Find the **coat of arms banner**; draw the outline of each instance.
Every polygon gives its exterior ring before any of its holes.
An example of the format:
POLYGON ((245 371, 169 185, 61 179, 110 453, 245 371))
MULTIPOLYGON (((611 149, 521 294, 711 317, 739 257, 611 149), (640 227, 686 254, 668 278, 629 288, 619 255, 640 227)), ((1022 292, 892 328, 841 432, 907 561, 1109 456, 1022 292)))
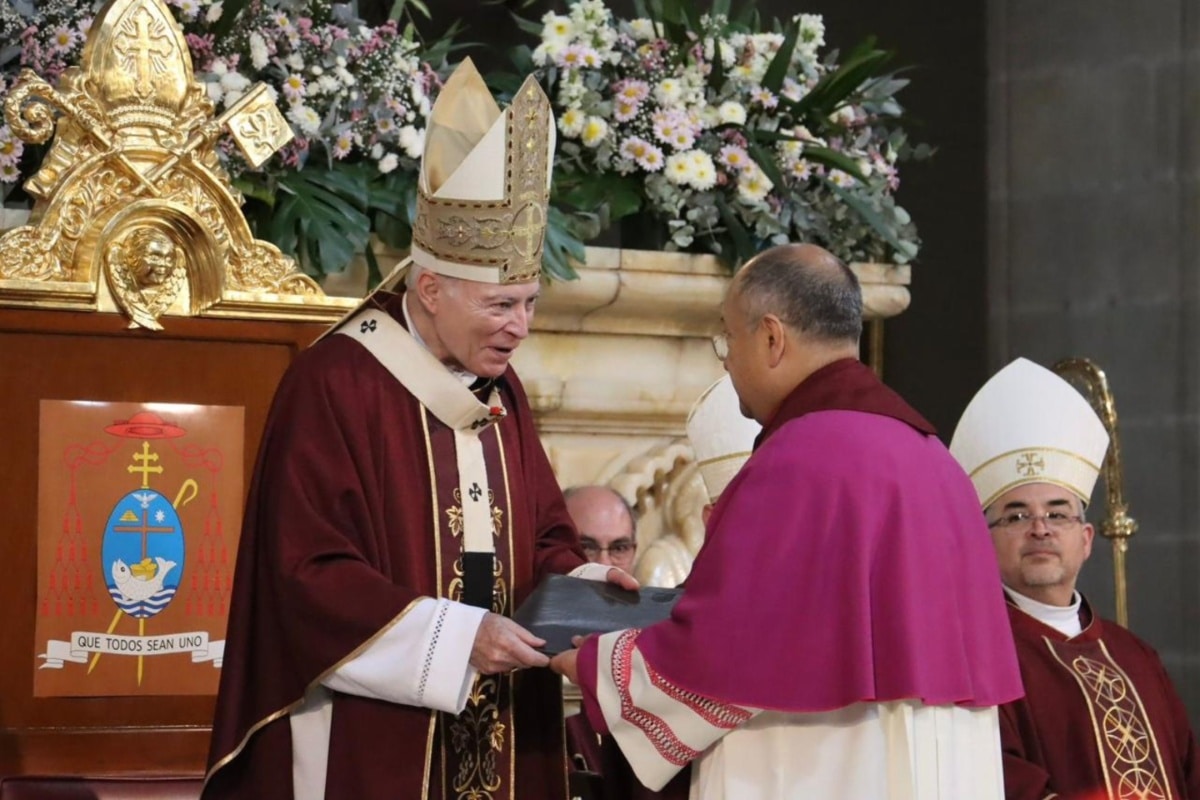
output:
POLYGON ((242 407, 180 404, 42 400, 39 414, 38 584, 35 650, 32 659, 36 697, 216 694, 243 498, 244 413, 242 407))

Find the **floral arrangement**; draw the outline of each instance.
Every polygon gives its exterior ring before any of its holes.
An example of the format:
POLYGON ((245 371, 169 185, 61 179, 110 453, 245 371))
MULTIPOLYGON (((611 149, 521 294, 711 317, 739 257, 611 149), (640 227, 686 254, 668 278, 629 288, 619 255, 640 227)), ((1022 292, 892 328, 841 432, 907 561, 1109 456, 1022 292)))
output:
MULTIPOLYGON (((373 28, 358 18, 350 4, 280 0, 166 0, 185 32, 197 80, 204 82, 218 114, 257 82, 267 83, 296 137, 259 170, 251 169, 228 140, 220 142, 220 155, 236 186, 248 200, 244 208, 256 235, 295 255, 302 269, 315 276, 341 271, 355 254, 365 252, 374 271, 368 240, 372 232, 390 246, 407 247, 411 239, 411 216, 427 117, 442 80, 437 65, 444 66, 454 31, 430 46, 419 42, 410 23, 403 32, 395 19, 373 28)), ((53 0, 43 3, 21 2, 0 3, 0 42, 18 43, 0 50, 0 100, 21 68, 30 68, 53 83, 66 67, 77 63, 96 8, 89 0, 53 0)), ((0 182, 6 201, 17 185, 37 169, 42 154, 25 149, 5 125, 0 125, 0 182)))
POLYGON ((919 241, 909 216, 894 200, 900 160, 928 155, 928 147, 910 148, 899 125, 902 110, 893 95, 907 83, 885 70, 891 55, 866 42, 837 63, 837 54, 822 55, 824 29, 821 17, 802 13, 764 33, 752 6, 731 19, 728 0, 717 0, 703 16, 692 4, 675 0, 635 0, 638 18, 618 20, 602 0, 570 0, 565 14, 551 12, 524 27, 540 39, 535 48, 517 55, 518 67, 536 68, 553 101, 560 131, 554 188, 555 202, 572 212, 573 228, 586 238, 619 219, 651 220, 667 249, 708 249, 735 263, 772 244, 801 240, 821 244, 846 261, 908 262, 917 254, 919 241))

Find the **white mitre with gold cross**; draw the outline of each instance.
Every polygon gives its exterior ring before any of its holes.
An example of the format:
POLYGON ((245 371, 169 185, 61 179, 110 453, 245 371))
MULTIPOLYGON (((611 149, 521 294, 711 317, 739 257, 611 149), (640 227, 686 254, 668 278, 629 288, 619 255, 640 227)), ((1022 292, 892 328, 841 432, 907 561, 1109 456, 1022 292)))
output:
POLYGON ((503 113, 470 59, 464 60, 447 81, 436 100, 427 126, 411 252, 412 262, 439 274, 486 283, 507 284, 537 280, 540 274, 555 141, 555 127, 549 101, 534 77, 527 78, 503 113))
POLYGON ((1028 483, 1050 483, 1060 486, 1089 502, 1110 440, 1103 424, 1084 397, 1072 385, 1051 371, 1020 357, 994 375, 971 400, 958 423, 949 450, 972 479, 984 509, 1009 490, 1028 483))
POLYGON ((556 134, 550 102, 533 76, 527 78, 503 113, 470 58, 465 58, 439 91, 428 121, 419 178, 417 207, 410 253, 364 300, 326 333, 336 330, 370 303, 376 291, 393 292, 405 278, 411 263, 445 276, 492 284, 506 284, 536 281, 540 276, 556 134))
POLYGON ((716 502, 721 493, 752 454, 754 440, 762 428, 758 423, 742 414, 738 397, 729 376, 726 375, 707 388, 690 411, 687 423, 687 434, 695 453, 697 464, 711 502, 716 502))

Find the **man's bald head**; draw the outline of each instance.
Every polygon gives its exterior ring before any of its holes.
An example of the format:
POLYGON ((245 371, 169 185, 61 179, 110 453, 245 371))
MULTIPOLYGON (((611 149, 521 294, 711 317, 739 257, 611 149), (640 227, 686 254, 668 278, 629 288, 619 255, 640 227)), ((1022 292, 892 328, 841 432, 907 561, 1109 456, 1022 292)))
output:
POLYGON ((564 493, 568 512, 576 524, 585 553, 591 561, 620 567, 628 571, 632 564, 636 550, 635 520, 633 510, 621 495, 609 487, 598 485, 588 485, 569 489, 564 493))
POLYGON ((772 248, 751 259, 737 274, 731 291, 740 303, 750 321, 772 314, 799 333, 814 340, 829 343, 857 343, 862 333, 862 293, 857 277, 845 264, 823 248, 809 244, 792 244, 772 248))

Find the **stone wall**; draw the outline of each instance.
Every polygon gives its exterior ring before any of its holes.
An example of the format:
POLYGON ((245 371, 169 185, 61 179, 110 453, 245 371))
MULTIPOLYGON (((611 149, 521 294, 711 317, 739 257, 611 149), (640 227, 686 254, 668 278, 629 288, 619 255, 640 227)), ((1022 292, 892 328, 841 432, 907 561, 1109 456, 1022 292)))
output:
MULTIPOLYGON (((1200 528, 1194 497, 1198 480, 1197 293, 1197 149, 1200 78, 1200 8, 1178 0, 1147 0, 1136 5, 1060 0, 1053 3, 993 0, 988 4, 989 118, 989 363, 993 368, 1020 354, 1047 365, 1066 355, 1088 356, 1105 369, 1116 399, 1124 454, 1127 498, 1141 529, 1131 541, 1128 572, 1131 628, 1159 650, 1196 722, 1200 720, 1200 528)), ((1099 542, 1081 583, 1105 614, 1112 613, 1111 560, 1108 544, 1099 542)))

